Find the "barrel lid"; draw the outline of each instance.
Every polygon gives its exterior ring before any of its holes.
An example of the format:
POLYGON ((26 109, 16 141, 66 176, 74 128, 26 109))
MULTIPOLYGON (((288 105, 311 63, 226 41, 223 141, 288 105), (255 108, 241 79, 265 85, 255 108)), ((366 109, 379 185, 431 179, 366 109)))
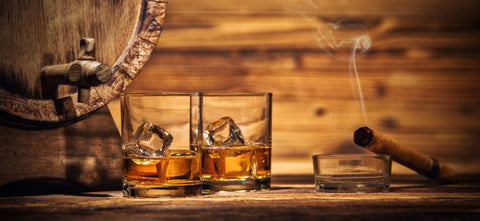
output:
POLYGON ((66 125, 81 119, 105 105, 126 89, 131 82, 139 73, 153 51, 162 31, 166 10, 167 0, 148 0, 144 1, 132 0, 106 1, 56 1, 52 0, 36 1, 11 1, 1 0, 0 9, 0 28, 2 32, 0 39, 0 123, 8 126, 34 128, 46 128, 66 125), (55 97, 45 96, 45 86, 42 78, 41 69, 46 66, 65 64, 76 61, 85 48, 80 44, 84 38, 94 39, 94 53, 89 57, 103 65, 97 66, 98 73, 103 74, 107 71, 111 73, 110 78, 100 77, 98 85, 72 85, 61 83, 55 86, 55 97), (82 103, 77 100, 83 93, 87 93, 88 99, 82 103))

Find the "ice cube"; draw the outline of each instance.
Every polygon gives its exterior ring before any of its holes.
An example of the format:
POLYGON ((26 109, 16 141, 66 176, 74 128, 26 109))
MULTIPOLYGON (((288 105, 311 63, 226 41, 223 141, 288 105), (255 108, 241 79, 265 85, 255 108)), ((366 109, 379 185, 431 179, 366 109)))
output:
POLYGON ((145 150, 140 149, 136 143, 129 143, 124 146, 124 151, 127 157, 128 156, 135 156, 140 157, 144 155, 143 152, 145 150))
POLYGON ((143 148, 143 149, 139 147, 136 143, 129 143, 124 146, 125 155, 131 159, 134 163, 141 165, 152 165, 156 164, 161 161, 154 159, 150 158, 146 158, 146 156, 148 156, 156 158, 156 156, 154 156, 149 152, 153 152, 143 148))
POLYGON ((204 137, 208 145, 213 146, 237 146, 245 144, 243 136, 240 129, 231 117, 224 117, 208 124, 204 132, 204 137))
POLYGON ((166 154, 169 156, 175 157, 182 156, 195 156, 196 154, 196 152, 195 151, 187 150, 174 150, 176 151, 172 151, 166 154))
POLYGON ((136 150, 133 148, 132 152, 140 156, 147 157, 159 157, 164 156, 169 147, 173 140, 173 136, 166 130, 162 128, 151 123, 143 123, 140 127, 135 130, 132 134, 135 138, 136 142, 136 150))
POLYGON ((256 148, 261 147, 266 147, 267 145, 261 142, 249 141, 248 143, 247 141, 247 146, 254 147, 258 147, 256 148))

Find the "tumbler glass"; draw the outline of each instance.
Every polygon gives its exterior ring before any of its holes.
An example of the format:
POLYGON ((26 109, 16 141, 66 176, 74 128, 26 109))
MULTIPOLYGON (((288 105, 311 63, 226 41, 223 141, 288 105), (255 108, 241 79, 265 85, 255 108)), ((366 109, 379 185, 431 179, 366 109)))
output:
POLYGON ((256 93, 254 94, 204 94, 203 99, 203 144, 201 148, 202 152, 202 183, 205 191, 253 191, 270 189, 271 167, 271 156, 272 152, 271 139, 271 131, 272 93, 256 93))
POLYGON ((199 147, 201 141, 201 93, 125 93, 121 95, 122 127, 123 175, 123 190, 124 196, 137 197, 164 197, 191 196, 201 194, 201 155, 199 147))

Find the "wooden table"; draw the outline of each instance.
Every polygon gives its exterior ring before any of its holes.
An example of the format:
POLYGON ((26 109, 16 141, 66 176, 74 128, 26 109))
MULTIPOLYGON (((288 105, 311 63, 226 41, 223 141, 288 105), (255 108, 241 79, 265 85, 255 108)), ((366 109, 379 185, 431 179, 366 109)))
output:
POLYGON ((440 185, 418 176, 393 176, 390 192, 384 193, 363 194, 341 193, 318 193, 314 191, 313 178, 309 175, 283 175, 273 177, 271 191, 244 193, 222 193, 182 198, 139 199, 122 197, 121 191, 110 191, 64 194, 53 194, 45 195, 0 197, 0 220, 21 220, 25 219, 56 220, 123 220, 138 219, 149 220, 155 218, 173 219, 178 218, 186 219, 217 220, 229 219, 238 220, 298 220, 376 220, 380 219, 389 220, 480 220, 480 187, 479 176, 473 175, 465 175, 459 176, 459 183, 447 185, 440 185))

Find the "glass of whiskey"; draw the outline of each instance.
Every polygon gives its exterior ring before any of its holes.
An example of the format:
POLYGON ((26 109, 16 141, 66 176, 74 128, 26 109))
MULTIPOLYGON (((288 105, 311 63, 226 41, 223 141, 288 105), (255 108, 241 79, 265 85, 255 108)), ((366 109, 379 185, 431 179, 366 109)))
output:
POLYGON ((204 192, 235 191, 251 191, 266 190, 270 189, 272 147, 271 146, 271 129, 272 93, 226 94, 222 93, 216 94, 210 93, 203 96, 203 112, 202 116, 203 134, 203 140, 201 148, 202 156, 202 184, 204 192))
POLYGON ((123 194, 127 197, 174 197, 193 196, 201 194, 201 153, 199 147, 202 141, 201 126, 201 93, 156 93, 152 94, 140 93, 123 93, 121 97, 122 129, 123 175, 123 194))

